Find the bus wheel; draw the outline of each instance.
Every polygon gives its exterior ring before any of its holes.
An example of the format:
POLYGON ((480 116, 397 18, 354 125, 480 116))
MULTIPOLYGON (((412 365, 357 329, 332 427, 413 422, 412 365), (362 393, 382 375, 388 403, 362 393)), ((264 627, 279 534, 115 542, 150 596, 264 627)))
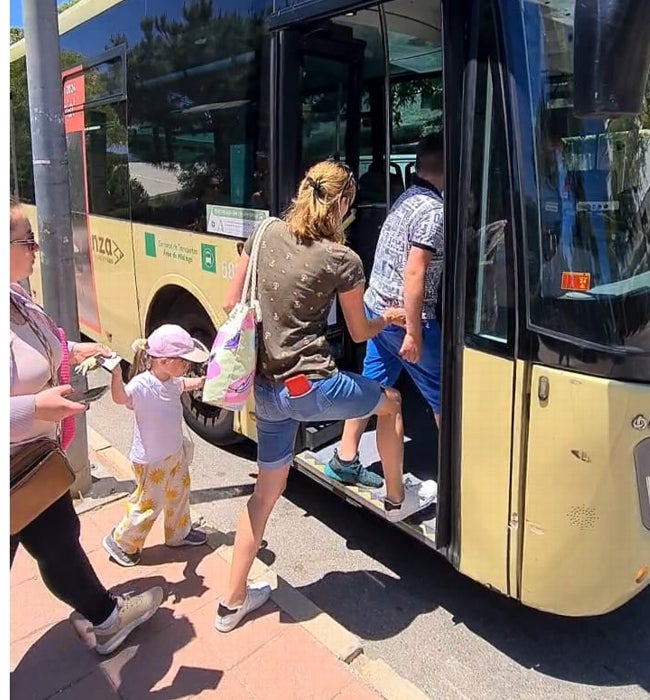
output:
MULTIPOLYGON (((191 393, 184 393, 182 398, 184 417, 187 424, 194 432, 207 441, 217 446, 228 446, 242 442, 245 438, 233 430, 234 413, 203 403, 200 399, 200 392, 191 393)), ((175 302, 171 307, 163 322, 178 324, 209 348, 211 347, 216 331, 209 317, 200 305, 193 299, 182 298, 175 302)))

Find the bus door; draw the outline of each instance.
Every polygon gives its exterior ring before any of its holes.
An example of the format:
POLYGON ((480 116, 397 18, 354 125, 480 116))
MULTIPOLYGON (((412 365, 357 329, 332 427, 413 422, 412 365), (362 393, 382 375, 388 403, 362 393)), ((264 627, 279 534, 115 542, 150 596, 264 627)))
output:
MULTIPOLYGON (((342 10, 336 16, 314 17, 313 13, 323 11, 318 3, 306 3, 302 9, 293 11, 291 27, 279 27, 277 39, 279 66, 278 134, 279 188, 287 188, 280 196, 280 207, 287 203, 306 168, 323 159, 332 158, 346 162, 357 176, 358 190, 354 208, 355 221, 347 229, 348 244, 360 255, 368 278, 371 272, 378 236, 390 205, 404 190, 407 174, 415 159, 415 147, 421 135, 442 129, 442 38, 439 2, 415 4, 404 0, 393 0, 370 8, 342 10)), ((344 424, 305 425, 295 465, 354 504, 360 504, 383 515, 381 499, 364 490, 331 482, 323 474, 324 465, 331 457, 344 424)), ((412 387, 409 396, 405 470, 421 480, 435 478, 437 463, 437 442, 432 413, 412 387)), ((343 319, 333 315, 329 336, 339 367, 359 372, 365 351, 364 345, 352 343, 344 331, 343 319)), ((435 534, 435 509, 431 509, 415 522, 400 525, 431 545, 435 534)), ((380 469, 376 448, 374 427, 371 421, 360 446, 361 459, 368 467, 380 469)))
MULTIPOLYGON (((281 150, 285 175, 281 181, 287 186, 283 196, 284 203, 288 202, 304 173, 315 163, 330 159, 346 163, 359 178, 359 145, 362 93, 362 73, 365 42, 355 38, 350 28, 326 20, 287 29, 282 35, 284 80, 291 84, 290 90, 296 90, 293 113, 286 115, 287 122, 281 126, 286 129, 285 145, 281 150)), ((330 311, 327 337, 337 362, 343 368, 356 368, 358 362, 356 349, 344 332, 344 321, 336 301, 330 311)), ((343 424, 322 424, 305 426, 304 441, 306 446, 313 449, 339 435, 343 424)), ((348 229, 348 237, 359 227, 355 222, 348 229)))

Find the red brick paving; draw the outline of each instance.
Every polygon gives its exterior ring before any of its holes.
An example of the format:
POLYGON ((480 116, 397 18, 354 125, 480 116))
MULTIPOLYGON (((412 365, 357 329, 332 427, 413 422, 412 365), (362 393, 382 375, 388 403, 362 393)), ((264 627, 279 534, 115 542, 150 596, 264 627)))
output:
POLYGON ((109 561, 101 546, 101 539, 118 521, 125 505, 120 501, 82 515, 82 542, 102 582, 119 592, 140 591, 152 585, 163 585, 167 598, 153 620, 137 630, 112 657, 99 657, 90 648, 94 642, 88 623, 51 596, 40 579, 36 565, 21 547, 11 570, 11 696, 24 700, 44 700, 56 694, 57 700, 141 700, 146 697, 158 700, 180 700, 184 698, 220 698, 227 700, 377 700, 381 697, 357 680, 351 671, 289 616, 270 601, 239 628, 226 635, 215 632, 213 625, 216 603, 226 579, 227 562, 207 547, 168 550, 162 543, 162 526, 157 522, 138 567, 122 568, 109 561))

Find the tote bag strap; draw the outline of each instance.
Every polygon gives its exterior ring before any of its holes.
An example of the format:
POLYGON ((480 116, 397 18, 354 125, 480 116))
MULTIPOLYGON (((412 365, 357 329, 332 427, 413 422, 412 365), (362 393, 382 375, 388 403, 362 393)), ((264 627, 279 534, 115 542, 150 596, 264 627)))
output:
MULTIPOLYGON (((55 362, 52 348, 42 329, 32 316, 27 306, 27 299, 17 295, 10 295, 10 302, 29 327, 44 351, 50 370, 50 378, 48 384, 51 388, 57 386, 59 377, 55 362)), ((39 312, 60 343, 60 338, 58 329, 45 312, 39 307, 39 312)), ((62 427, 61 422, 56 422, 56 428, 57 442, 61 442, 62 427)))
POLYGON ((240 302, 243 304, 249 304, 254 307, 258 322, 260 319, 259 306, 257 296, 257 272, 259 251, 263 236, 272 223, 278 220, 276 217, 269 217, 262 222, 255 232, 248 266, 247 268, 240 302))

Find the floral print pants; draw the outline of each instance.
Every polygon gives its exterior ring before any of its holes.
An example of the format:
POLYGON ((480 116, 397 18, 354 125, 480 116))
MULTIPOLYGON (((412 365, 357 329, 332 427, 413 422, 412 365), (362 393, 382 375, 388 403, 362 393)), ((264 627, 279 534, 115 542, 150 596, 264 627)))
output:
POLYGON ((126 512, 114 532, 114 540, 123 551, 133 554, 141 550, 150 531, 162 511, 164 520, 165 543, 169 545, 179 544, 187 535, 191 528, 191 521, 189 504, 190 490, 190 482, 188 453, 191 448, 187 445, 188 441, 184 437, 184 448, 177 453, 161 461, 145 465, 132 464, 137 487, 126 503, 126 512))

